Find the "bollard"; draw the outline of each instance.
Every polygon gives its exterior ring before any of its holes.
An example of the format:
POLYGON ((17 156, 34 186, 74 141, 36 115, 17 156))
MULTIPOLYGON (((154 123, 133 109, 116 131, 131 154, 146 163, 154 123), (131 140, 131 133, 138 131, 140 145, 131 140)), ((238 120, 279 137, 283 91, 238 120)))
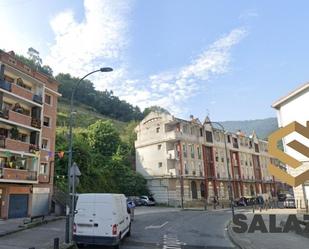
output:
POLYGON ((53 249, 59 249, 60 247, 59 238, 54 238, 54 245, 53 249))

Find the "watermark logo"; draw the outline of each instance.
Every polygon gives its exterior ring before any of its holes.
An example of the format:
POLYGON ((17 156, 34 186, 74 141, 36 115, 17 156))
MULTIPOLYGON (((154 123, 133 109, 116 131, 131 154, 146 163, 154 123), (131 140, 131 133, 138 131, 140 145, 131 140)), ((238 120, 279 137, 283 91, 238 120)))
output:
MULTIPOLYGON (((278 159, 282 162, 286 164, 295 169, 301 166, 302 162, 299 161, 278 149, 277 145, 278 141, 290 134, 296 132, 305 137, 309 140, 309 121, 307 121, 307 126, 304 126, 297 122, 293 122, 284 127, 281 128, 271 134, 268 139, 269 143, 268 145, 270 154, 278 159)), ((294 177, 283 170, 270 163, 268 166, 268 169, 270 173, 282 181, 294 187, 298 186, 302 184, 309 179, 309 170, 306 171, 294 177)), ((309 158, 309 148, 303 144, 295 140, 293 140, 286 145, 309 158)))
POLYGON ((309 219, 309 215, 303 215, 303 221, 299 220, 296 215, 288 215, 286 220, 281 222, 280 226, 277 225, 277 217, 275 214, 271 214, 267 217, 263 216, 259 214, 254 215, 251 221, 249 221, 246 215, 242 214, 236 214, 233 218, 233 225, 232 230, 236 233, 253 233, 258 231, 262 233, 287 233, 293 231, 295 231, 300 234, 304 233, 309 234, 309 222, 307 222, 309 219))

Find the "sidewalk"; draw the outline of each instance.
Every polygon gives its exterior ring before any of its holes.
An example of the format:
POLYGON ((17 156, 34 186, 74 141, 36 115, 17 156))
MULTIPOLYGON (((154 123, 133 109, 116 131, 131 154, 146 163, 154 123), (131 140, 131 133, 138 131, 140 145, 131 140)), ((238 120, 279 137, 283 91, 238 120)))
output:
MULTIPOLYGON (((309 239, 303 236, 299 235, 294 232, 284 233, 262 233, 259 231, 252 233, 244 232, 246 233, 235 233, 232 229, 233 224, 231 222, 227 228, 229 236, 233 243, 237 245, 239 248, 252 249, 280 249, 303 248, 308 248, 309 239)), ((262 214, 267 230, 269 230, 269 214, 277 214, 277 226, 278 226, 287 220, 287 215, 294 212, 291 210, 284 210, 280 209, 278 210, 274 209, 271 211, 255 212, 255 214, 262 214), (281 213, 278 212, 281 211, 281 213)), ((253 215, 251 211, 251 213, 247 213, 248 220, 246 222, 249 226, 251 223, 253 215)))
POLYGON ((38 219, 32 222, 33 223, 24 224, 24 220, 28 218, 9 219, 7 220, 0 220, 0 237, 4 236, 21 231, 37 226, 61 219, 63 219, 63 217, 49 216, 47 216, 43 219, 45 220, 38 219))

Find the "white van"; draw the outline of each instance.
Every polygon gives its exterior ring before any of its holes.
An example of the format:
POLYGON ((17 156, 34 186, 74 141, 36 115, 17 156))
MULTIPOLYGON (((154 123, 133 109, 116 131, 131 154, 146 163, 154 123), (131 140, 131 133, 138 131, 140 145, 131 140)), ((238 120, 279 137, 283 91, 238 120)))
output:
POLYGON ((87 244, 98 245, 112 245, 119 249, 120 240, 125 236, 130 236, 131 228, 130 213, 128 215, 126 199, 123 194, 79 194, 76 206, 73 230, 73 239, 77 245, 83 245, 87 244))

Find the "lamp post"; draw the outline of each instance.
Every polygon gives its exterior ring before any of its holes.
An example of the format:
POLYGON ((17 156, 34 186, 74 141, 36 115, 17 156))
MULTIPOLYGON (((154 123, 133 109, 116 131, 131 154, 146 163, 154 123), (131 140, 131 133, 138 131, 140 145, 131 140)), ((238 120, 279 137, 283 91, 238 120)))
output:
POLYGON ((71 94, 70 105, 69 131, 69 148, 68 153, 69 151, 68 166, 68 192, 71 200, 68 206, 66 218, 66 243, 70 243, 72 240, 72 235, 73 219, 74 215, 75 197, 75 184, 74 180, 71 182, 70 170, 72 165, 72 160, 73 152, 72 154, 73 140, 73 135, 72 131, 73 121, 73 114, 74 96, 77 89, 81 82, 88 76, 97 72, 109 72, 113 71, 113 69, 109 67, 104 67, 97 70, 90 72, 80 79, 74 87, 71 94), (72 186, 72 196, 71 193, 71 184, 72 186))
POLYGON ((225 134, 225 130, 224 126, 220 123, 218 122, 208 121, 207 124, 214 124, 219 126, 222 130, 224 134, 224 143, 226 158, 226 164, 228 176, 228 184, 229 182, 228 189, 230 202, 232 214, 232 217, 234 217, 234 202, 233 204, 234 197, 232 183, 229 166, 228 157, 228 152, 226 138, 225 134))

